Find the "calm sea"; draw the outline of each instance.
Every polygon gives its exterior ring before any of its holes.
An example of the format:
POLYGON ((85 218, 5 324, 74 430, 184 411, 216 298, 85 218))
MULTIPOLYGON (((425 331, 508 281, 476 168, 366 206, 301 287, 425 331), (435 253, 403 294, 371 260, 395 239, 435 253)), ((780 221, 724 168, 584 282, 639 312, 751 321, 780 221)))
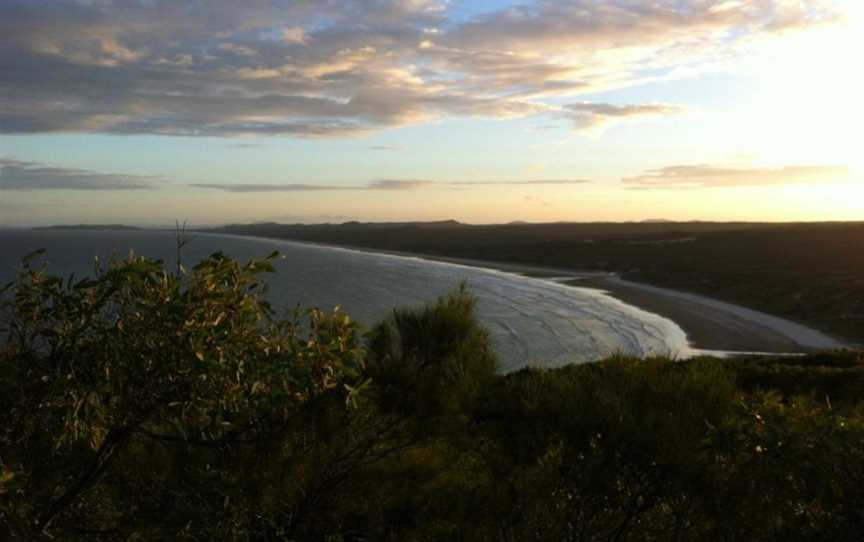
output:
MULTIPOLYGON (((658 353, 686 356, 692 354, 683 331, 669 320, 626 305, 598 291, 565 286, 551 281, 505 273, 407 257, 377 254, 285 241, 194 233, 182 256, 187 266, 219 250, 241 260, 264 256, 276 249, 285 256, 277 263, 277 273, 268 279, 270 300, 277 308, 289 309, 299 304, 327 309, 337 306, 367 326, 387 316, 396 306, 414 306, 432 301, 464 280, 478 299, 479 318, 493 336, 502 373, 528 365, 548 367, 595 360, 615 352, 643 355, 658 353)), ((49 268, 54 274, 83 276, 92 273, 95 258, 108 259, 112 254, 125 255, 132 249, 138 254, 161 259, 174 268, 175 238, 172 232, 104 231, 0 231, 0 284, 13 279, 16 265, 25 254, 40 248, 46 249, 49 268)))

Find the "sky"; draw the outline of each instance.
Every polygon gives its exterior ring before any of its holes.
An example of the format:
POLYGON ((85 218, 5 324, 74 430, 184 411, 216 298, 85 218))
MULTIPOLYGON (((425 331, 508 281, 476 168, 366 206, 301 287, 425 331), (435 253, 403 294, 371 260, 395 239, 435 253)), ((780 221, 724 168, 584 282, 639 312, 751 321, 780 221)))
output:
POLYGON ((864 3, 859 0, 353 0, 53 0, 0 0, 0 226, 119 223, 150 226, 188 223, 398 221, 456 219, 467 223, 674 220, 864 220, 864 149, 861 142, 864 84, 860 55, 864 48, 864 3))

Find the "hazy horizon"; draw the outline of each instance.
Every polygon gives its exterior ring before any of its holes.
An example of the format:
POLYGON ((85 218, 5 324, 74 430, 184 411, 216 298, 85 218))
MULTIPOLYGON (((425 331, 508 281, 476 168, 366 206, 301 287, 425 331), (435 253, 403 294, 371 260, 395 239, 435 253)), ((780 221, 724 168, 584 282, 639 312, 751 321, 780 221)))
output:
POLYGON ((236 226, 276 224, 284 226, 300 225, 307 226, 326 226, 356 224, 434 224, 444 222, 452 222, 459 225, 468 226, 547 225, 635 224, 643 224, 718 224, 718 225, 735 223, 748 224, 774 224, 778 225, 793 224, 862 224, 864 220, 813 220, 791 221, 778 220, 752 221, 745 220, 737 221, 703 220, 669 220, 653 219, 610 221, 591 221, 565 220, 542 222, 516 220, 507 222, 480 222, 458 221, 453 218, 427 221, 408 220, 404 221, 363 221, 351 220, 323 222, 306 221, 302 222, 286 222, 254 221, 229 223, 219 222, 192 223, 180 221, 160 223, 108 223, 95 221, 72 223, 56 223, 40 225, 17 224, 13 225, 0 224, 0 230, 32 229, 97 228, 127 227, 137 229, 167 230, 175 231, 179 228, 187 230, 200 228, 205 229, 213 228, 218 229, 228 226, 236 226))
POLYGON ((864 159, 856 133, 863 120, 864 77, 855 63, 864 41, 864 5, 854 0, 757 0, 747 1, 663 0, 648 3, 619 0, 370 0, 307 2, 255 0, 241 4, 221 0, 194 5, 178 0, 47 1, 0 0, 0 227, 112 223, 155 227, 185 220, 196 227, 255 222, 319 223, 457 220, 466 223, 551 222, 728 221, 773 222, 864 220, 864 159))

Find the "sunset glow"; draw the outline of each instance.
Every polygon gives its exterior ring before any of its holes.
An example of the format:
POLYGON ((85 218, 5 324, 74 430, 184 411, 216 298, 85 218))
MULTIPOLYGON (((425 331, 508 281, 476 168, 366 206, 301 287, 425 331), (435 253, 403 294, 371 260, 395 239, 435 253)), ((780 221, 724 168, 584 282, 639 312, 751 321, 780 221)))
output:
POLYGON ((183 219, 199 225, 254 221, 320 222, 458 219, 464 222, 642 220, 864 220, 864 160, 860 140, 864 79, 857 58, 864 49, 864 9, 857 0, 661 1, 657 2, 404 0, 327 2, 207 2, 194 7, 178 0, 93 2, 0 0, 0 225, 119 222, 162 226, 183 219))

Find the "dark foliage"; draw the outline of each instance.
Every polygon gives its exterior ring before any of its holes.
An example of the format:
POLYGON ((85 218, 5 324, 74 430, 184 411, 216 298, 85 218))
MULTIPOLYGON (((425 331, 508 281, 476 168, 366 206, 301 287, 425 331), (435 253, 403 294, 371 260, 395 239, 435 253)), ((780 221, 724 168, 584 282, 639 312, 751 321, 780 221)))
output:
POLYGON ((418 541, 543 540, 859 540, 864 528, 864 407, 862 400, 863 355, 852 351, 797 357, 675 360, 614 358, 597 363, 497 375, 488 336, 474 318, 474 299, 462 288, 426 307, 397 310, 362 339, 348 317, 309 309, 279 319, 262 300, 256 274, 272 269, 266 259, 241 265, 218 253, 188 272, 167 273, 159 262, 136 258, 116 263, 83 282, 61 281, 26 262, 17 283, 3 292, 0 344, 0 538, 14 540, 414 540, 418 541))
POLYGON ((472 409, 472 403, 493 380, 496 364, 487 333, 477 322, 474 315, 475 300, 462 285, 458 290, 427 307, 394 310, 392 317, 376 326, 369 335, 370 353, 367 372, 380 390, 381 402, 386 408, 424 418, 434 418, 444 414, 467 413, 472 409))

